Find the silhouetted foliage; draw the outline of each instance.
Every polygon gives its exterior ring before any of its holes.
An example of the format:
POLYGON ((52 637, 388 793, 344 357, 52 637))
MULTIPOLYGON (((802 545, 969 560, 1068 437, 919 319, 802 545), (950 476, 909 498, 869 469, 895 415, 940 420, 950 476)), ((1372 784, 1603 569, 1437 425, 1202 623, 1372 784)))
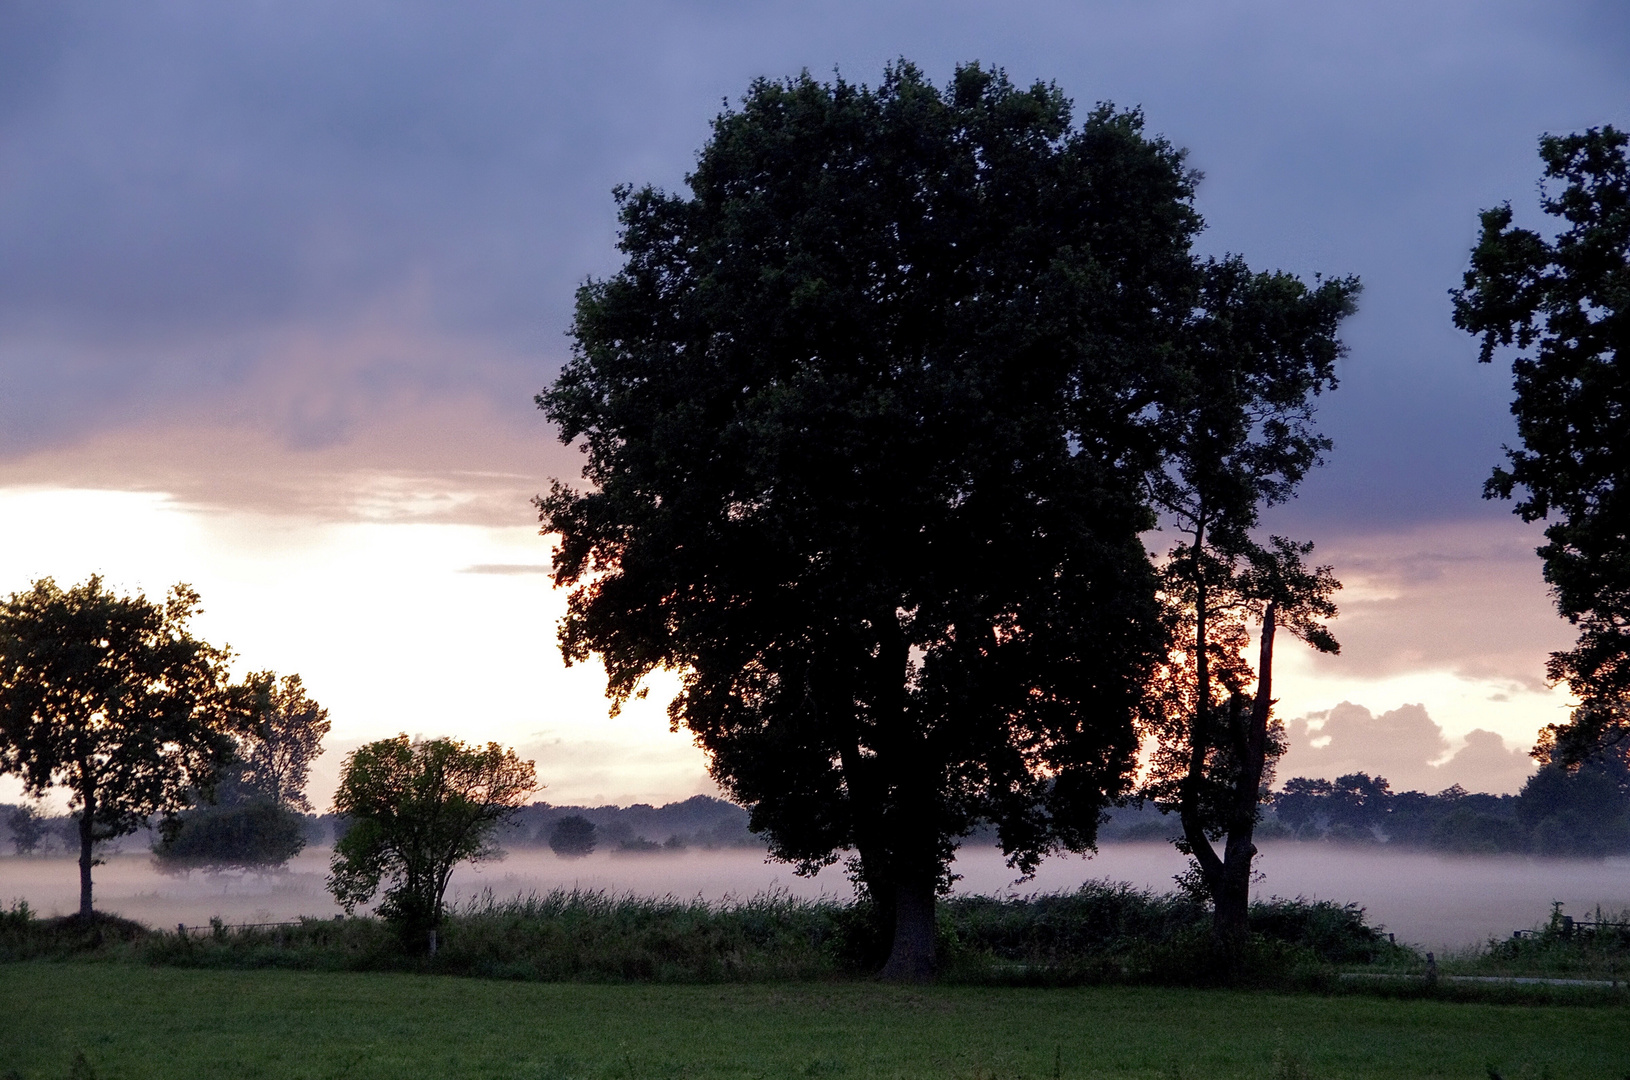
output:
POLYGON ((592 853, 596 845, 596 830, 594 824, 581 816, 573 815, 561 819, 556 822, 549 835, 549 846, 558 855, 569 857, 581 857, 592 853))
POLYGON ((26 805, 14 805, 6 808, 5 820, 10 833, 15 852, 20 855, 33 854, 39 849, 47 834, 46 820, 34 807, 26 805))
POLYGON ((1530 837, 1530 849, 1542 854, 1593 857, 1630 853, 1630 774, 1621 755, 1597 758, 1571 770, 1557 764, 1544 765, 1524 786, 1517 803, 1517 818, 1530 837))
POLYGON ((200 600, 190 586, 175 585, 163 605, 111 592, 94 576, 66 592, 48 578, 37 581, 29 591, 12 594, 0 607, 0 770, 18 775, 31 795, 65 787, 80 830, 80 916, 91 916, 93 848, 97 842, 133 832, 155 814, 173 814, 213 788, 219 768, 231 759, 230 712, 223 689, 227 652, 193 638, 186 627, 200 600))
POLYGON ((1550 726, 1537 749, 1542 760, 1572 764, 1630 735, 1630 425, 1630 164, 1627 134, 1607 125, 1579 134, 1541 137, 1540 154, 1550 186, 1542 189, 1541 207, 1564 227, 1553 241, 1513 225, 1510 204, 1481 212, 1482 231, 1461 289, 1454 292, 1454 324, 1481 337, 1480 360, 1488 363, 1499 346, 1515 346, 1513 411, 1522 445, 1507 449, 1510 468, 1496 468, 1484 491, 1487 498, 1509 498, 1522 491, 1514 510, 1526 521, 1545 520, 1544 572, 1560 612, 1580 629, 1575 648, 1551 655, 1551 678, 1565 680, 1582 704, 1568 724, 1550 726))
POLYGON ((402 735, 362 746, 347 756, 334 802, 336 812, 351 818, 351 828, 335 843, 328 888, 348 913, 385 888, 380 913, 412 934, 439 924, 449 877, 457 863, 495 857, 501 853, 489 843, 493 831, 537 786, 534 765, 495 743, 473 748, 451 738, 412 742, 402 735))
POLYGON ((167 829, 153 850, 160 866, 166 869, 188 869, 196 867, 231 868, 262 871, 282 866, 306 847, 305 820, 285 807, 266 800, 257 800, 201 807, 188 812, 179 819, 175 828, 167 829))
POLYGON ((624 268, 578 293, 574 357, 538 400, 567 442, 585 443, 587 491, 558 484, 539 502, 544 531, 560 535, 553 578, 572 592, 560 642, 568 660, 603 659, 613 702, 624 702, 654 669, 679 671, 683 684, 669 711, 706 749, 713 775, 770 839, 773 853, 810 871, 853 851, 853 872, 894 939, 889 974, 917 978, 933 968, 933 904, 957 838, 987 819, 1019 870, 1053 850, 1089 848, 1100 811, 1127 786, 1138 745, 1132 722, 1161 642, 1154 574, 1137 536, 1154 522, 1145 495, 1161 439, 1154 406, 1174 337, 1194 306, 1200 275, 1188 247, 1200 223, 1181 151, 1144 133, 1141 115, 1100 105, 1077 126, 1068 99, 1045 83, 1021 90, 996 71, 962 66, 943 90, 902 62, 875 89, 808 78, 754 83, 741 106, 717 117, 683 197, 646 188, 618 190, 624 268))
POLYGON ((1336 385, 1335 363, 1345 350, 1336 336, 1340 321, 1352 312, 1359 287, 1355 278, 1321 281, 1311 289, 1292 275, 1253 273, 1237 258, 1205 265, 1193 319, 1162 403, 1167 442, 1166 467, 1153 482, 1157 502, 1183 539, 1170 549, 1162 570, 1162 588, 1172 640, 1170 657, 1158 680, 1150 727, 1159 740, 1148 790, 1162 808, 1178 812, 1183 828, 1177 846, 1192 858, 1196 875, 1213 904, 1218 941, 1243 942, 1260 798, 1281 748, 1272 719, 1272 657, 1278 627, 1326 653, 1339 650, 1324 622, 1337 612, 1331 597, 1338 586, 1328 566, 1306 566, 1313 545, 1275 536, 1263 544, 1255 535, 1263 510, 1289 498, 1331 445, 1312 422, 1316 397, 1336 385), (1253 621, 1260 626, 1255 669, 1245 654, 1253 621))
POLYGON ((308 696, 299 675, 278 676, 272 670, 250 674, 238 690, 244 711, 237 734, 237 764, 230 774, 237 798, 260 799, 293 811, 311 812, 313 808, 305 793, 311 762, 323 753, 321 743, 332 727, 326 710, 308 696))
POLYGON ((160 864, 171 868, 210 866, 263 870, 283 865, 305 847, 307 822, 301 812, 313 809, 304 791, 312 760, 322 753, 321 742, 331 728, 326 711, 308 697, 298 674, 278 678, 273 671, 253 673, 227 692, 233 706, 234 759, 221 769, 211 804, 182 813, 165 822, 153 851, 160 864))

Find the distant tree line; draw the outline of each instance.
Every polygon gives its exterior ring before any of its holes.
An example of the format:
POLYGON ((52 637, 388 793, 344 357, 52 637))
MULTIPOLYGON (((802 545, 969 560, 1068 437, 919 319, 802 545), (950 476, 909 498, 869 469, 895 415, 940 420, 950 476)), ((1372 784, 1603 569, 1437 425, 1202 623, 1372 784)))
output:
POLYGON ((1621 756, 1599 757, 1571 770, 1553 763, 1539 769, 1516 796, 1470 793, 1457 786, 1438 793, 1393 792, 1384 778, 1358 773, 1338 777, 1335 781, 1295 778, 1273 797, 1272 828, 1263 834, 1358 843, 1378 843, 1468 854, 1519 853, 1543 856, 1592 858, 1630 853, 1630 772, 1621 756))
MULTIPOLYGON (((1599 757, 1573 769, 1549 763, 1536 772, 1517 795, 1469 792, 1457 785, 1435 794, 1414 791, 1394 792, 1385 778, 1356 771, 1334 780, 1294 777, 1266 799, 1256 838, 1405 848, 1464 854, 1520 854, 1547 857, 1594 858, 1630 854, 1630 768, 1621 755, 1599 757)), ((1180 826, 1149 804, 1118 809, 1100 831, 1101 838, 1109 843, 1166 841, 1177 835, 1180 826)))

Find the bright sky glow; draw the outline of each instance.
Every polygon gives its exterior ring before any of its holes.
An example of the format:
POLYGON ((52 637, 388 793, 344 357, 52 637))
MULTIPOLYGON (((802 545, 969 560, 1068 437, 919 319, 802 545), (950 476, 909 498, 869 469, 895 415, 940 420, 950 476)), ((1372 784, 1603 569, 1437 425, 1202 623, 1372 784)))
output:
MULTIPOLYGON (((345 751, 366 740, 404 733, 504 743, 537 760, 546 800, 557 803, 654 802, 716 791, 689 736, 669 732, 663 708, 675 685, 672 677, 653 678, 650 697, 609 718, 598 664, 564 667, 554 637, 565 602, 547 578, 548 545, 532 525, 506 526, 415 520, 413 509, 440 509, 449 497, 370 481, 356 490, 363 517, 335 521, 187 505, 161 493, 86 489, 0 488, 0 519, 13 524, 0 537, 0 591, 12 592, 45 575, 67 585, 99 572, 117 589, 160 595, 178 580, 193 584, 205 601, 194 628, 208 640, 234 648, 238 673, 266 668, 302 674, 312 695, 330 709, 334 732, 311 785, 314 802, 324 804, 345 751)), ((1467 673, 1447 666, 1393 670, 1366 650, 1363 636, 1341 659, 1319 659, 1294 639, 1282 638, 1275 667, 1279 715, 1287 720, 1352 700, 1378 714, 1406 703, 1422 703, 1453 744, 1474 727, 1492 731, 1525 748, 1541 724, 1566 718, 1566 695, 1537 681, 1467 673)), ((1411 630, 1429 638, 1455 619, 1452 579, 1355 588, 1350 602, 1413 601, 1437 623, 1411 630)), ((1556 620, 1538 586, 1496 594, 1508 620, 1556 620)), ((1529 675, 1542 671, 1544 648, 1529 648, 1529 675)), ((2 780, 0 799, 15 796, 15 781, 2 780)), ((1393 625, 1388 640, 1403 638, 1407 629, 1393 625)))
POLYGON ((534 528, 431 523, 317 522, 243 512, 191 509, 159 494, 113 491, 0 489, 0 518, 12 524, 0 540, 0 592, 26 588, 33 578, 55 576, 64 586, 100 572, 115 589, 160 596, 177 580, 200 590, 205 606, 193 627, 205 639, 234 648, 238 673, 267 668, 300 674, 314 697, 330 709, 333 731, 313 783, 314 802, 324 803, 344 751, 360 742, 404 732, 510 744, 537 760, 546 800, 559 803, 660 802, 714 790, 688 737, 668 733, 660 678, 651 699, 631 702, 616 719, 608 718, 601 672, 595 664, 565 669, 555 642, 555 624, 565 604, 541 571, 547 564, 547 545, 534 528))

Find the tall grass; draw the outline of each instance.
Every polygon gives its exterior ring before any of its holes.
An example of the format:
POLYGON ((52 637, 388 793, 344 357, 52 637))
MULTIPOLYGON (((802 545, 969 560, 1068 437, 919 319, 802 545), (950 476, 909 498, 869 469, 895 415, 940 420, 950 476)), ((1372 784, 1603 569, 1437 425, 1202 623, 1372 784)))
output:
MULTIPOLYGON (((425 939, 405 940, 397 927, 376 918, 302 919, 297 924, 235 928, 215 922, 208 932, 154 931, 103 916, 91 927, 69 920, 37 920, 24 905, 0 914, 0 959, 84 955, 188 967, 431 972, 538 981, 749 982, 854 978, 876 971, 887 953, 888 937, 868 906, 774 892, 724 903, 567 889, 500 900, 490 890, 451 910, 437 933, 433 956, 425 939)), ((1221 974, 1209 947, 1207 910, 1181 894, 1154 894, 1122 884, 1094 881, 1073 892, 1006 897, 953 897, 939 905, 939 946, 946 981, 1064 984, 1100 982, 1209 983, 1221 974)), ((1372 962, 1391 949, 1355 906, 1275 900, 1252 907, 1253 938, 1243 970, 1261 979, 1280 980, 1300 968, 1372 962)))
POLYGON ((1490 939, 1483 947, 1467 950, 1444 958, 1443 968, 1446 973, 1488 975, 1512 975, 1630 981, 1630 908, 1613 914, 1599 908, 1575 921, 1562 915, 1561 904, 1554 904, 1549 920, 1531 931, 1508 939, 1490 939))

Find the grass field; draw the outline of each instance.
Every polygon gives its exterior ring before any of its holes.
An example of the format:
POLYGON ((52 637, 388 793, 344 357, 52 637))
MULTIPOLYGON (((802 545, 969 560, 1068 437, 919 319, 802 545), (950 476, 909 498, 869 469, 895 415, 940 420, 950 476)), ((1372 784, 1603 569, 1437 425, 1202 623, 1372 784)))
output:
POLYGON ((0 963, 0 1078, 68 1078, 78 1052, 100 1080, 147 1078, 392 1078, 615 1078, 924 1077, 1016 1080, 1021 1077, 1275 1078, 1446 1077, 1486 1080, 1490 1066, 1506 1079, 1620 1080, 1630 1074, 1630 1014, 1621 1006, 1523 1006, 1219 991, 1105 987, 1054 989, 947 987, 908 989, 858 982, 751 985, 543 984, 394 974, 192 970, 113 963, 0 963))

